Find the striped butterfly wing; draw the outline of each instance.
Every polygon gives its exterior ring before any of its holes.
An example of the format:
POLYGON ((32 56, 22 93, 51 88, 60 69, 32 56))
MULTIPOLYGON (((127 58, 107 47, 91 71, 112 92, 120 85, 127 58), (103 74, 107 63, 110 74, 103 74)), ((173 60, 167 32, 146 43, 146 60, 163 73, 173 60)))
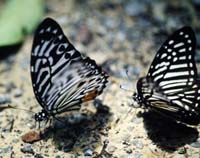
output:
POLYGON ((176 83, 182 83, 183 85, 187 84, 187 85, 192 83, 197 77, 197 71, 194 59, 194 53, 196 45, 196 41, 194 33, 190 27, 183 27, 183 28, 177 31, 166 41, 164 43, 159 50, 156 55, 152 63, 148 72, 147 77, 150 77, 153 81, 154 82, 159 83, 160 87, 164 88, 164 86, 170 84, 170 85, 175 84, 172 87, 178 91, 177 87, 176 89, 177 84, 176 83))
POLYGON ((199 120, 199 116, 200 108, 199 104, 200 98, 200 84, 197 78, 197 71, 194 59, 194 53, 195 49, 196 41, 194 33, 190 27, 184 27, 173 34, 161 47, 157 53, 151 65, 146 78, 143 78, 139 80, 137 85, 138 89, 139 96, 142 97, 146 105, 147 106, 152 107, 161 112, 176 119, 189 124, 198 124, 199 120))
POLYGON ((96 65, 95 61, 90 59, 89 57, 83 57, 74 47, 69 41, 58 24, 54 20, 47 18, 41 23, 36 31, 33 43, 31 58, 31 75, 33 88, 36 98, 45 111, 49 112, 51 114, 56 114, 61 113, 67 111, 76 110, 80 109, 80 104, 87 101, 94 99, 96 96, 101 94, 103 90, 106 86, 108 76, 100 67, 96 65))

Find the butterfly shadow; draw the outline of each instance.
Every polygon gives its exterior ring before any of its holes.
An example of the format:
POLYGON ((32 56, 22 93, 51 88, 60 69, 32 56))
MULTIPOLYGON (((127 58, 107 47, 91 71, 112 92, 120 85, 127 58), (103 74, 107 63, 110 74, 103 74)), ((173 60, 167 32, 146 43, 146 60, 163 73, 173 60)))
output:
POLYGON ((19 50, 21 47, 23 43, 21 41, 20 43, 12 45, 4 46, 0 46, 0 53, 1 51, 0 56, 0 61, 3 60, 11 55, 16 54, 19 50))
POLYGON ((11 108, 8 106, 2 106, 0 103, 0 112, 4 111, 5 110, 11 108))
POLYGON ((164 150, 168 152, 172 152, 176 150, 176 149, 185 145, 185 144, 189 144, 193 142, 198 139, 198 133, 197 129, 190 127, 180 123, 178 123, 152 110, 147 112, 142 113, 143 120, 144 122, 144 126, 150 139, 159 147, 164 150))
MULTIPOLYGON (((91 149, 92 151, 99 146, 103 146, 102 145, 101 137, 107 135, 107 131, 109 130, 109 126, 107 125, 110 119, 111 113, 109 113, 109 109, 108 106, 103 105, 99 107, 98 106, 96 114, 89 118, 90 119, 86 118, 83 117, 80 121, 73 123, 66 123, 64 126, 63 123, 59 121, 55 121, 53 126, 48 127, 44 133, 45 139, 53 138, 54 145, 55 145, 58 150, 61 150, 65 152, 75 152, 79 153, 81 151, 83 152, 87 150, 87 149, 91 149)), ((62 120, 68 120, 72 118, 70 118, 58 118, 62 120)))

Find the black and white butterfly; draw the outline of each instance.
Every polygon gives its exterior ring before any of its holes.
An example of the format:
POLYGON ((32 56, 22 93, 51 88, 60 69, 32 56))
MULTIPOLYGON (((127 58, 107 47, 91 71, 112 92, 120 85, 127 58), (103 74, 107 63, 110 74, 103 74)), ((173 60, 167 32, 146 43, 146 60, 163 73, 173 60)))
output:
POLYGON ((149 69, 147 76, 139 79, 137 83, 137 93, 133 94, 133 99, 141 106, 149 108, 157 111, 176 120, 186 124, 195 125, 199 124, 200 120, 200 81, 198 78, 197 70, 194 58, 195 53, 196 41, 195 35, 193 31, 190 27, 183 27, 177 31, 167 40, 166 40, 157 53, 149 69))
POLYGON ((33 42, 31 57, 31 75, 33 88, 36 99, 43 108, 41 112, 35 114, 35 120, 41 122, 39 121, 47 120, 51 117, 55 117, 55 115, 74 110, 76 111, 80 109, 82 103, 92 100, 97 96, 101 94, 103 90, 106 86, 108 75, 102 71, 101 67, 97 66, 96 62, 88 57, 83 57, 80 52, 76 50, 72 44, 70 43, 60 27, 57 22, 50 18, 46 18, 37 28, 33 42))

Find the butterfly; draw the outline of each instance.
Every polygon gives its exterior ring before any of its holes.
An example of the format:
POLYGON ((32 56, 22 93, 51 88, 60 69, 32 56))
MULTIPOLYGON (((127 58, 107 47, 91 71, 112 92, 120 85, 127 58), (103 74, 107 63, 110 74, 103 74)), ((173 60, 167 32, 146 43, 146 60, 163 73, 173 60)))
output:
POLYGON ((184 27, 173 33, 164 43, 158 51, 150 67, 146 77, 140 78, 137 82, 137 92, 133 94, 133 98, 141 107, 148 108, 154 110, 179 122, 191 125, 195 125, 199 124, 200 118, 200 81, 198 78, 197 70, 194 58, 195 53, 196 41, 195 35, 191 27, 184 27))
POLYGON ((108 75, 103 71, 101 67, 97 66, 96 62, 88 57, 85 57, 72 45, 64 34, 61 28, 57 22, 50 18, 45 18, 40 24, 36 30, 33 42, 31 56, 31 75, 33 90, 36 98, 38 102, 42 107, 42 111, 36 114, 35 115, 35 120, 40 122, 45 120, 47 121, 51 118, 59 114, 70 111, 76 111, 80 109, 82 103, 92 100, 102 93, 103 89, 106 87, 108 80, 108 75))

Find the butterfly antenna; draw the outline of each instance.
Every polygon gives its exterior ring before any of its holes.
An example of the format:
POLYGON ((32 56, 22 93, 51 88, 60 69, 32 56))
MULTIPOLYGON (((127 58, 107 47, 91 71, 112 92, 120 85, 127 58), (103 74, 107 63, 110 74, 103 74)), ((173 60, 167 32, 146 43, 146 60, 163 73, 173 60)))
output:
POLYGON ((26 109, 14 107, 9 104, 8 104, 7 108, 9 108, 13 109, 26 111, 31 113, 35 113, 33 111, 26 109))
POLYGON ((133 92, 132 90, 126 88, 121 85, 120 86, 121 89, 126 91, 133 92))
MULTIPOLYGON (((129 82, 130 83, 131 83, 131 79, 128 73, 128 69, 126 68, 125 70, 126 76, 129 82)), ((126 88, 121 85, 120 84, 120 88, 126 91, 131 92, 133 93, 134 91, 126 88)))
POLYGON ((128 81, 131 83, 131 79, 128 73, 128 69, 126 67, 126 70, 125 70, 128 81))

